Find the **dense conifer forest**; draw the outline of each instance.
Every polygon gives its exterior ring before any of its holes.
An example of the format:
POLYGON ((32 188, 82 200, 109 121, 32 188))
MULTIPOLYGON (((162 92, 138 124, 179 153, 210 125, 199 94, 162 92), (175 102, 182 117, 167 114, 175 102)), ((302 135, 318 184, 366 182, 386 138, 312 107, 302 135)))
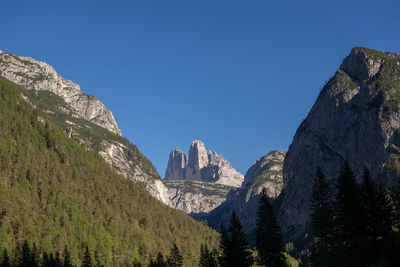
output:
MULTIPOLYGON (((34 255, 43 262, 45 255, 48 259, 65 258, 67 250, 71 263, 75 266, 89 260, 97 265, 129 265, 135 262, 147 263, 160 252, 167 256, 174 244, 182 255, 184 262, 188 267, 198 262, 202 243, 212 248, 218 246, 218 233, 187 216, 183 212, 170 208, 151 197, 144 188, 120 176, 95 152, 86 151, 73 140, 67 137, 47 115, 35 108, 21 97, 19 87, 0 76, 0 252, 7 251, 8 262, 12 265, 17 265, 23 258, 22 250, 35 251, 34 255)), ((1 261, 5 260, 1 254, 1 261)))

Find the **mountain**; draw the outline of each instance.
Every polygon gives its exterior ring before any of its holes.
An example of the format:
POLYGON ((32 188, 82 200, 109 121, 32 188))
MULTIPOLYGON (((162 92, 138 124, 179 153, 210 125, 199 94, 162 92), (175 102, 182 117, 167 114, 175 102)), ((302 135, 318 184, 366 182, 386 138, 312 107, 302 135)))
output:
POLYGON ((0 75, 24 88, 23 95, 29 102, 48 113, 58 125, 64 129, 66 133, 84 147, 98 152, 118 173, 131 180, 145 184, 146 188, 154 197, 167 204, 172 206, 167 190, 152 163, 139 151, 137 147, 121 136, 121 132, 111 112, 97 98, 85 94, 78 85, 59 76, 53 68, 46 63, 38 61, 32 58, 16 56, 9 53, 0 53, 0 75))
POLYGON ((394 184, 400 172, 400 55, 393 53, 384 53, 367 48, 355 47, 345 59, 336 73, 327 83, 322 90, 308 115, 298 128, 285 159, 283 169, 283 178, 284 186, 279 217, 283 232, 287 238, 297 238, 303 234, 310 219, 310 200, 313 181, 317 166, 320 166, 333 188, 341 168, 346 160, 359 178, 365 166, 369 168, 373 177, 383 185, 390 186, 394 184))
POLYGON ((242 187, 231 190, 226 197, 226 201, 212 211, 208 214, 199 214, 192 216, 199 220, 206 220, 211 227, 218 230, 222 222, 226 226, 227 226, 233 211, 235 211, 241 222, 245 231, 249 233, 255 228, 256 213, 258 208, 258 202, 260 194, 263 188, 266 188, 269 195, 273 200, 279 196, 283 186, 283 178, 282 169, 285 152, 281 151, 270 151, 264 156, 256 160, 246 173, 242 187))
POLYGON ((20 249, 25 239, 29 245, 36 244, 39 253, 61 253, 62 258, 65 246, 69 250, 74 266, 79 266, 83 258, 86 245, 99 266, 131 266, 135 260, 146 265, 160 250, 165 256, 168 252, 175 242, 183 254, 185 266, 194 266, 198 261, 201 244, 207 243, 209 247, 216 247, 218 243, 218 236, 216 232, 187 216, 182 212, 163 204, 155 199, 141 186, 121 176, 95 151, 85 149, 72 138, 53 120, 54 114, 48 114, 33 106, 26 94, 30 92, 0 76, 0 251, 7 249, 11 259, 11 263, 16 266, 15 252, 20 249))
POLYGON ((178 148, 175 148, 170 154, 164 180, 195 180, 214 183, 221 184, 233 187, 240 187, 243 181, 243 175, 238 172, 220 155, 215 152, 207 151, 203 142, 194 140, 189 149, 189 156, 188 156, 178 148))
POLYGON ((176 208, 181 210, 188 214, 194 213, 209 212, 218 206, 224 201, 226 200, 226 196, 229 191, 235 187, 228 186, 214 183, 198 181, 194 180, 170 180, 164 182, 168 189, 173 203, 176 208))
POLYGON ((244 177, 238 172, 220 155, 211 151, 207 151, 203 142, 194 140, 189 149, 189 157, 177 147, 170 154, 164 180, 164 184, 167 186, 173 206, 189 214, 208 212, 220 205, 226 198, 227 193, 232 189, 241 185, 244 177))

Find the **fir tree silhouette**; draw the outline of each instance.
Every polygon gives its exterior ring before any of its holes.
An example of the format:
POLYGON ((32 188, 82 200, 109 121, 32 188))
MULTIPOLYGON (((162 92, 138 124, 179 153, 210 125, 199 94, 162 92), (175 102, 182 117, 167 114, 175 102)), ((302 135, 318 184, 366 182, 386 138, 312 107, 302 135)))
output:
POLYGON ((182 267, 183 265, 183 258, 176 244, 175 243, 171 249, 170 254, 167 258, 167 266, 170 267, 182 267))
POLYGON ((254 260, 247 241, 246 234, 242 230, 242 225, 234 212, 233 211, 230 221, 230 225, 227 232, 222 224, 221 229, 221 237, 220 246, 222 250, 222 255, 220 258, 220 263, 221 267, 228 267, 226 266, 234 267, 238 266, 244 267, 253 265, 254 260))
POLYGON ((199 263, 199 267, 218 267, 218 264, 212 252, 212 251, 209 250, 207 244, 203 245, 201 245, 201 250, 199 263))
POLYGON ((82 267, 92 267, 93 265, 91 256, 88 246, 86 246, 84 256, 82 263, 82 267))
POLYGON ((286 266, 285 259, 283 254, 283 250, 282 239, 279 227, 275 216, 274 211, 270 203, 267 192, 264 187, 260 196, 259 203, 256 220, 256 247, 258 252, 257 263, 264 266, 286 266))
POLYGON ((166 262, 164 260, 163 254, 160 252, 159 251, 156 258, 153 262, 153 260, 150 261, 149 267, 166 267, 166 262))
POLYGON ((314 247, 312 251, 311 261, 318 266, 335 266, 332 255, 332 236, 334 232, 335 222, 334 223, 335 203, 333 198, 333 194, 329 186, 321 169, 317 167, 313 185, 311 200, 311 224, 313 228, 315 236, 314 243, 314 247))
POLYGON ((71 257, 69 252, 67 246, 65 246, 64 251, 64 255, 63 266, 66 267, 73 267, 72 260, 71 262, 71 257))
POLYGON ((361 240, 362 231, 359 226, 362 226, 362 209, 360 201, 360 189, 358 185, 354 174, 350 167, 347 161, 341 170, 337 184, 336 209, 337 207, 336 240, 336 252, 338 253, 337 258, 341 260, 341 265, 350 265, 357 264, 364 255, 361 255, 361 249, 359 245, 361 240))
POLYGON ((10 261, 7 250, 8 249, 4 249, 3 254, 3 259, 1 263, 1 267, 10 267, 10 261))

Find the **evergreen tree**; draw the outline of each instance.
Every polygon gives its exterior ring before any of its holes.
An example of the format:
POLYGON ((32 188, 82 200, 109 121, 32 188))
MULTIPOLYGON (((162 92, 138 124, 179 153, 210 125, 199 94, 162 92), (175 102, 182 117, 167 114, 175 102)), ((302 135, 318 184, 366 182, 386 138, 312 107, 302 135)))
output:
POLYGON ((72 260, 71 262, 71 257, 67 247, 66 245, 64 251, 64 255, 63 266, 66 267, 73 267, 72 260))
POLYGON ((42 266, 45 267, 56 267, 61 265, 57 265, 57 263, 52 253, 51 252, 49 256, 48 257, 47 253, 44 252, 43 258, 43 262, 42 266))
POLYGON ((1 263, 1 267, 10 267, 10 261, 7 250, 5 249, 4 248, 3 255, 3 259, 1 263))
POLYGON ((34 267, 38 266, 37 261, 36 263, 35 254, 34 256, 29 246, 27 241, 25 240, 22 247, 21 256, 21 261, 19 265, 22 267, 34 267))
POLYGON ((88 246, 86 246, 84 257, 82 263, 82 267, 91 267, 93 266, 92 259, 88 246))
POLYGON ((256 247, 258 252, 257 263, 264 266, 286 266, 283 250, 282 240, 280 230, 275 216, 274 211, 269 201, 268 195, 266 189, 264 188, 261 193, 257 214, 256 221, 256 247))
POLYGON ((176 244, 175 243, 171 249, 170 254, 167 258, 167 266, 170 267, 182 267, 183 265, 183 258, 176 244))
POLYGON ((150 267, 166 267, 166 262, 164 260, 163 254, 160 252, 159 252, 156 257, 155 261, 151 260, 149 266, 150 267))
POLYGON ((400 250, 400 177, 399 175, 397 185, 393 187, 392 192, 391 198, 392 200, 392 229, 397 229, 393 231, 390 239, 389 244, 386 244, 386 251, 390 251, 389 259, 393 266, 397 266, 395 265, 398 264, 398 253, 400 250))
POLYGON ((328 242, 330 234, 332 233, 334 224, 334 203, 332 198, 332 194, 333 195, 324 175, 318 166, 317 169, 313 185, 311 201, 312 216, 312 225, 314 230, 315 236, 321 239, 325 242, 328 242))
POLYGON ((361 190, 361 201, 363 216, 363 225, 362 244, 363 252, 366 256, 366 264, 373 264, 385 251, 384 246, 389 240, 392 233, 391 206, 387 197, 389 196, 384 188, 379 188, 376 182, 372 178, 369 170, 365 168, 362 179, 362 182, 360 186, 361 190))
POLYGON ((229 266, 229 251, 231 250, 230 245, 230 239, 227 231, 223 223, 221 223, 220 230, 220 245, 219 243, 220 251, 222 252, 218 260, 219 263, 221 267, 228 266, 229 266))
POLYGON ((347 161, 341 170, 337 185, 337 189, 336 206, 337 212, 335 244, 335 249, 337 254, 337 258, 341 261, 341 265, 356 265, 363 261, 362 258, 366 256, 361 253, 362 249, 360 245, 361 244, 364 221, 363 223, 362 208, 360 202, 360 189, 356 181, 356 179, 350 167, 347 161))
POLYGON ((227 233, 223 226, 221 229, 221 239, 220 246, 223 250, 220 259, 220 265, 223 267, 228 266, 232 267, 241 266, 241 267, 252 266, 254 261, 252 254, 248 245, 247 239, 245 234, 242 230, 242 226, 234 211, 230 220, 230 226, 227 233))
POLYGON ((212 252, 210 251, 209 250, 207 244, 203 245, 205 246, 201 245, 201 251, 199 263, 199 267, 217 267, 218 265, 218 264, 212 252))
MULTIPOLYGON (((393 217, 392 222, 395 228, 398 229, 400 229, 400 180, 400 176, 399 176, 397 185, 395 186, 394 187, 392 191, 393 207, 393 213, 392 211, 393 217)), ((398 232, 398 234, 400 234, 400 230, 398 232)))
POLYGON ((61 259, 61 258, 60 254, 57 250, 55 258, 55 262, 56 266, 63 266, 61 259))
POLYGON ((49 261, 48 256, 46 252, 43 252, 42 262, 42 266, 45 267, 49 266, 48 263, 48 259, 49 261))
POLYGON ((334 231, 334 202, 332 198, 333 195, 324 175, 319 167, 317 167, 316 174, 314 179, 311 200, 311 223, 315 234, 314 247, 312 252, 311 261, 316 265, 332 266, 335 265, 331 256, 332 251, 332 235, 334 231))
POLYGON ((39 266, 40 257, 39 252, 37 248, 35 243, 34 242, 31 254, 31 266, 35 266, 35 267, 39 266))

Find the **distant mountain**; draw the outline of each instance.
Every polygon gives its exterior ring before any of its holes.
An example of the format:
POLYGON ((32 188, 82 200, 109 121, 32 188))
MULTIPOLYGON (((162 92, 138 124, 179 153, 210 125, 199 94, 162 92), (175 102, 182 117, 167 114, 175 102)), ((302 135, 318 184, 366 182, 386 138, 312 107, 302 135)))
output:
POLYGON ((204 220, 208 222, 208 225, 218 230, 221 224, 228 225, 228 223, 233 211, 235 211, 243 225, 245 231, 249 233, 254 230, 255 226, 256 213, 258 208, 258 202, 260 194, 263 188, 265 187, 271 199, 275 199, 280 195, 283 185, 283 178, 282 169, 285 152, 281 151, 270 151, 264 156, 256 160, 246 173, 242 187, 231 190, 228 194, 225 202, 207 214, 193 214, 193 217, 199 220, 204 220))
POLYGON ((394 185, 400 173, 400 55, 393 53, 384 53, 367 48, 355 47, 345 59, 336 73, 327 83, 322 90, 307 117, 298 128, 284 162, 283 173, 284 186, 279 218, 286 238, 296 238, 302 236, 310 219, 310 200, 313 181, 317 166, 320 166, 333 188, 339 174, 340 167, 347 161, 359 178, 365 166, 369 168, 374 178, 380 183, 387 186, 394 185))
MULTIPOLYGON (((187 216, 182 212, 167 206, 156 200, 141 186, 119 175, 96 151, 88 150, 67 135, 64 128, 59 126, 61 119, 57 117, 62 115, 72 122, 77 122, 77 131, 85 125, 96 131, 103 129, 79 118, 67 117, 67 113, 53 113, 51 109, 41 109, 34 107, 33 103, 47 104, 52 107, 69 108, 63 100, 50 93, 39 91, 29 91, 0 76, 0 251, 8 250, 12 266, 17 266, 16 251, 20 251, 25 239, 29 245, 36 244, 38 255, 60 254, 63 259, 64 247, 68 248, 74 266, 80 266, 87 246, 97 266, 133 266, 133 262, 147 264, 159 253, 168 254, 173 244, 177 244, 183 255, 185 266, 195 266, 198 262, 201 245, 205 243, 210 247, 218 247, 218 236, 216 232, 187 216), (37 102, 33 96, 45 98, 49 96, 48 102, 37 102)), ((105 129, 101 134, 107 133, 111 136, 117 136, 105 129)), ((139 165, 134 153, 131 159, 139 165)), ((85 140, 90 140, 87 135, 85 140)))
POLYGON ((220 155, 215 152, 206 150, 204 143, 197 141, 193 141, 189 149, 189 157, 177 147, 170 154, 165 176, 164 183, 168 188, 171 199, 175 207, 189 214, 191 213, 208 212, 222 203, 225 199, 226 195, 230 189, 241 186, 243 179, 243 175, 238 172, 220 155))
POLYGON ((181 210, 188 214, 205 212, 209 212, 218 206, 224 201, 226 200, 226 196, 229 191, 235 188, 228 186, 214 183, 192 180, 170 180, 164 182, 169 190, 169 194, 173 203, 176 208, 181 210))
POLYGON ((85 148, 96 151, 120 174, 131 180, 145 184, 146 188, 154 197, 167 204, 172 206, 167 190, 152 163, 139 151, 137 147, 121 136, 121 132, 111 112, 97 98, 84 94, 78 85, 59 76, 53 68, 46 63, 27 57, 22 57, 0 52, 0 75, 24 88, 23 96, 31 103, 49 114, 59 126, 63 128, 67 134, 85 148))
POLYGON ((239 187, 243 181, 243 175, 238 172, 220 155, 215 152, 209 151, 206 150, 203 142, 194 140, 189 149, 189 156, 188 156, 178 148, 174 149, 170 154, 168 164, 165 175, 165 180, 195 180, 220 184, 235 187, 239 187))

